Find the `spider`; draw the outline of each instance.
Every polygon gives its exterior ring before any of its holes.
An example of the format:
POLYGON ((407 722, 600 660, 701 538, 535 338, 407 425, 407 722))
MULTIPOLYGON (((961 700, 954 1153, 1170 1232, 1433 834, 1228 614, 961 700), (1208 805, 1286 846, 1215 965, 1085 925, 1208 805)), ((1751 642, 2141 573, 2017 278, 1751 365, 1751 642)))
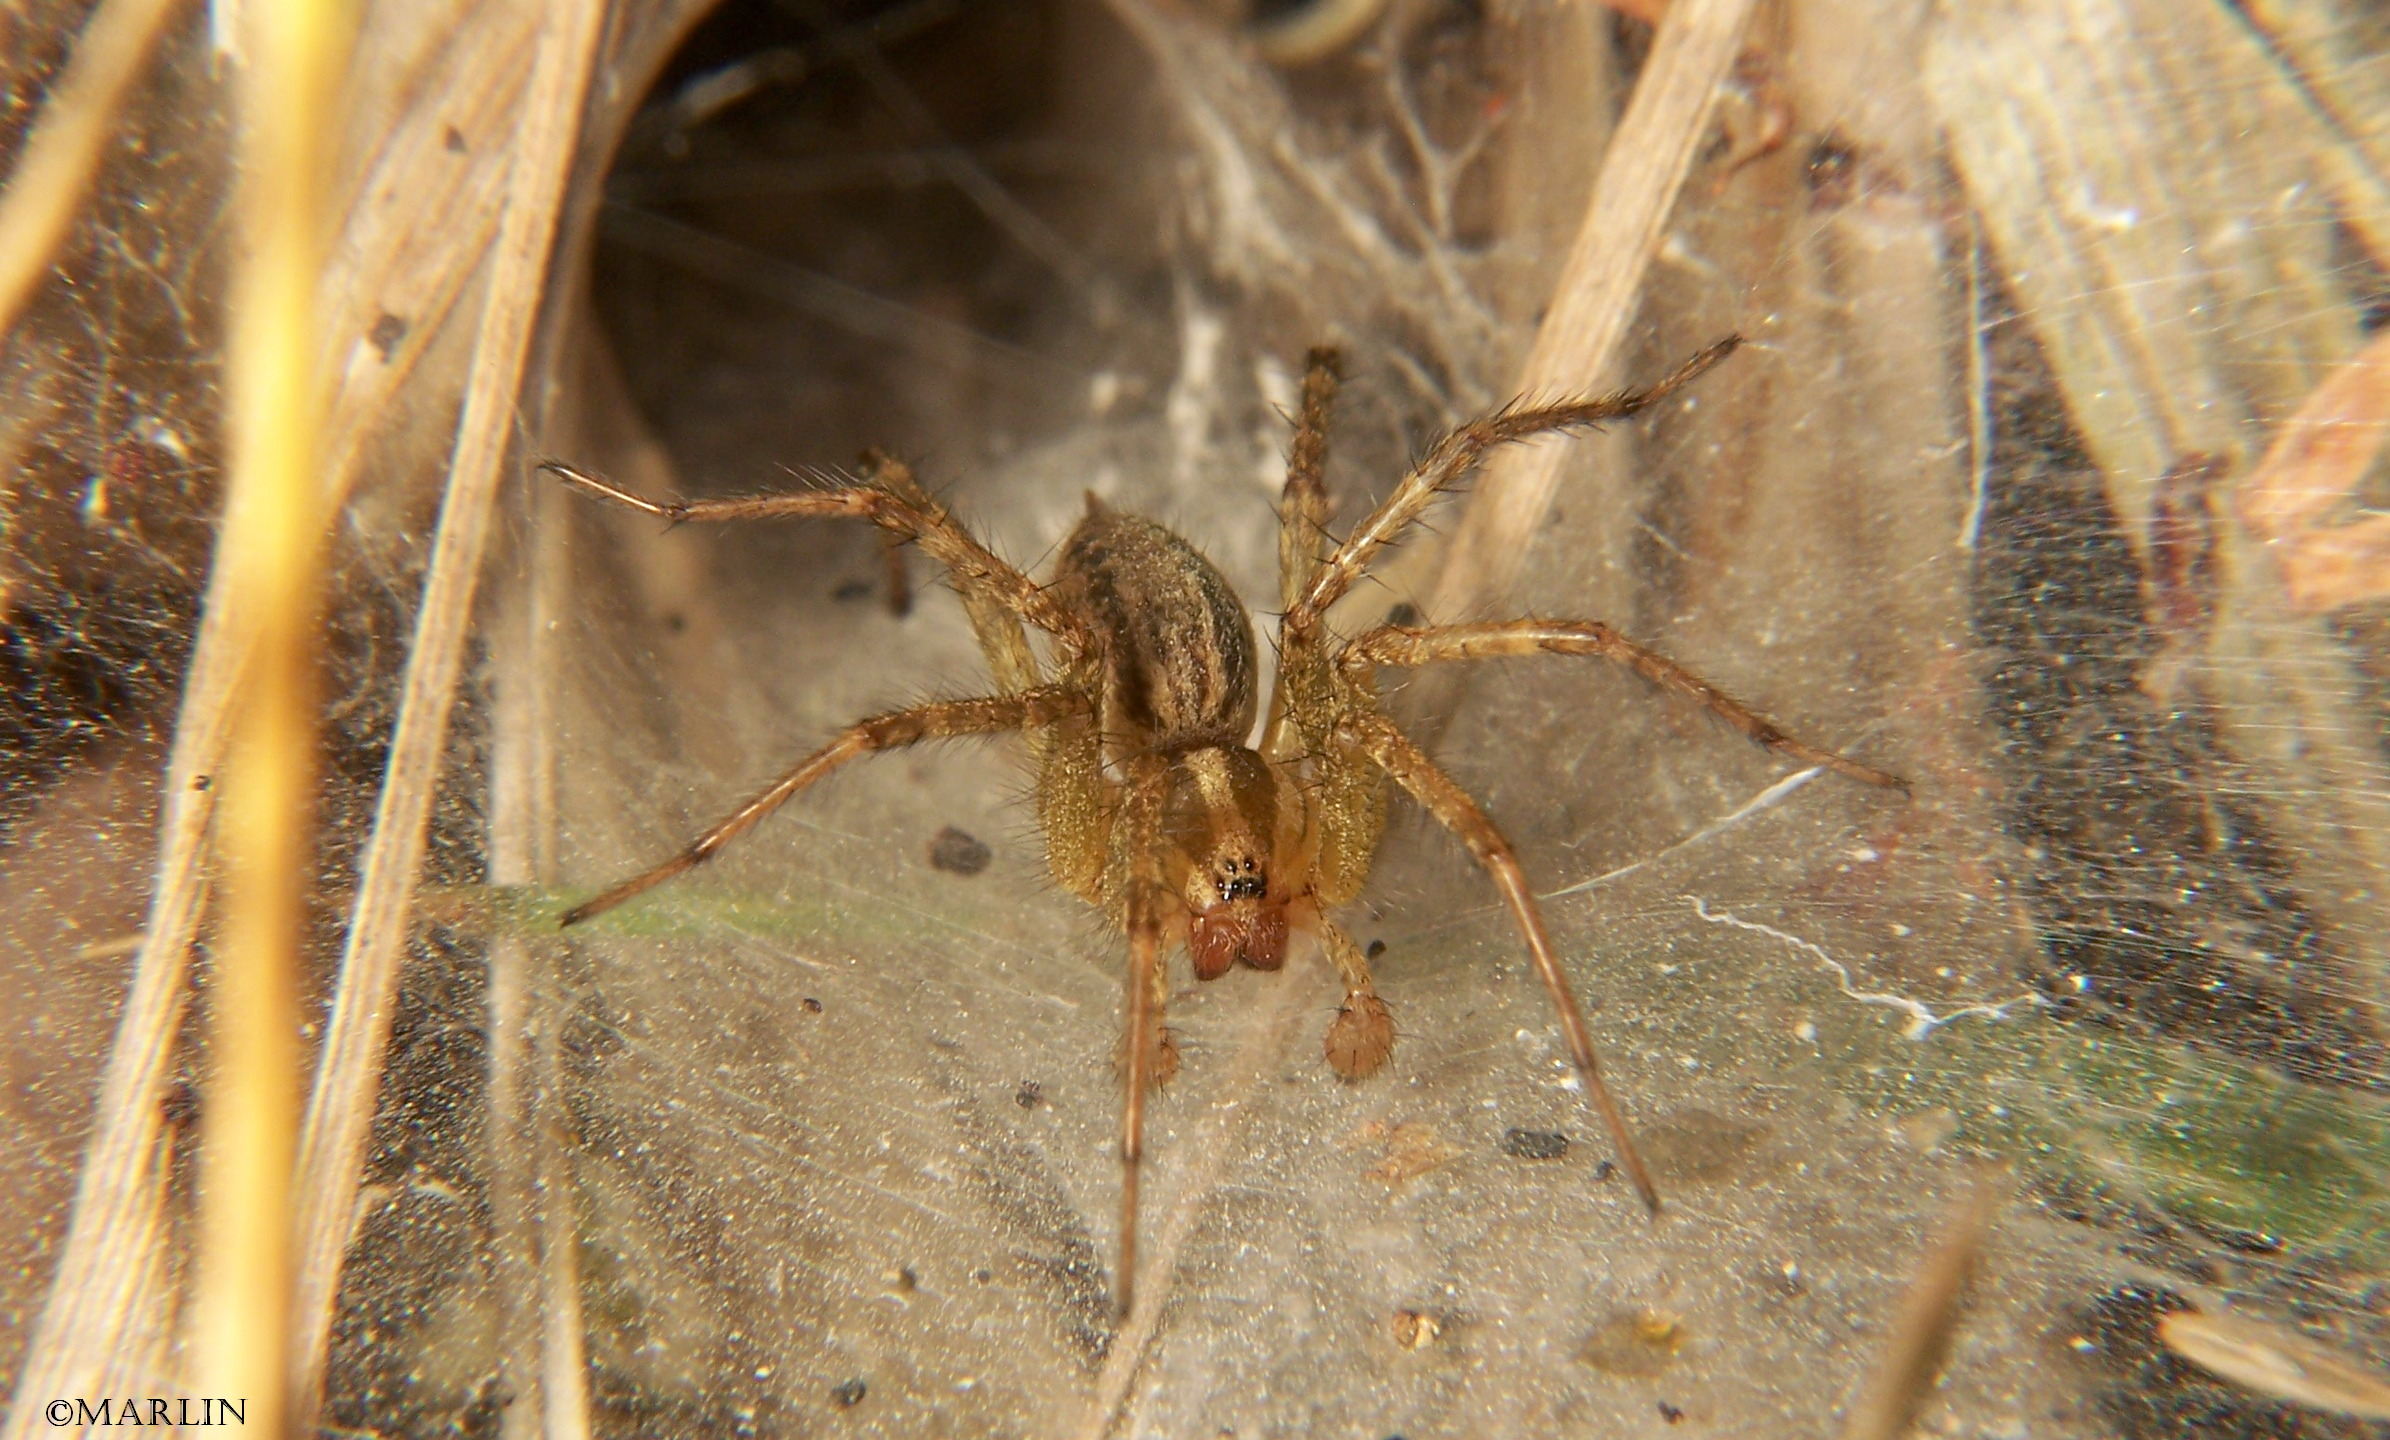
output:
POLYGON ((990 552, 891 458, 874 453, 860 482, 820 491, 694 502, 653 502, 556 460, 539 467, 602 500, 678 524, 842 515, 874 522, 892 542, 914 542, 947 568, 995 680, 995 694, 916 705, 854 723, 672 857, 564 913, 569 927, 701 865, 825 775, 870 754, 940 738, 1020 732, 1036 765, 1034 800, 1053 878, 1125 932, 1127 949, 1117 1298, 1124 1316, 1133 1309, 1139 1185, 1147 1095, 1177 1072, 1180 1054, 1163 1022, 1169 955, 1183 945, 1198 980, 1215 980, 1237 966, 1277 971, 1296 931, 1315 935, 1347 992, 1323 1039, 1326 1062, 1344 1080, 1363 1080, 1387 1062, 1396 1033, 1363 951, 1330 913, 1362 890, 1384 827, 1390 780, 1460 839, 1488 875, 1523 936, 1589 1097, 1640 1200, 1656 1215, 1661 1200, 1602 1075, 1588 1028, 1515 850, 1472 798, 1385 714, 1372 679, 1377 668, 1540 653, 1602 657, 1703 706, 1762 746, 1872 785, 1906 790, 1898 777, 1804 743, 1680 666, 1598 622, 1537 619, 1431 626, 1383 625, 1345 641, 1327 628, 1326 613, 1439 495, 1461 484, 1492 446, 1636 415, 1695 381, 1741 343, 1730 335, 1647 388, 1546 406, 1514 406, 1451 431, 1430 448, 1383 503, 1340 543, 1328 537, 1324 460, 1340 361, 1326 348, 1309 354, 1280 509, 1278 675, 1269 714, 1261 717, 1253 619, 1221 574, 1186 540, 1155 522, 1109 509, 1093 496, 1043 586, 990 552), (1028 631, 1045 636, 1042 663, 1028 631))

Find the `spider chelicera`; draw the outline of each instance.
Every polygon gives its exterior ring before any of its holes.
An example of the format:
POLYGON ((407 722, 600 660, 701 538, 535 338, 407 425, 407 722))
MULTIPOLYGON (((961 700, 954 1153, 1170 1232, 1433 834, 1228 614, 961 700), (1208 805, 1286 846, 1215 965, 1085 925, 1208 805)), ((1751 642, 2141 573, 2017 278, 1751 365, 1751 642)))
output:
POLYGON ((540 466, 599 498, 676 524, 840 515, 868 520, 946 566, 995 679, 995 694, 918 705, 856 722, 670 859, 569 910, 561 924, 582 922, 703 863, 821 778, 860 757, 937 738, 1020 732, 1036 764, 1035 804, 1053 878, 1121 927, 1128 941, 1118 1305, 1131 1309, 1146 1095, 1176 1072, 1179 1052, 1163 1023, 1169 953, 1183 944, 1198 980, 1214 980, 1238 965, 1276 971, 1295 932, 1314 933, 1347 989, 1323 1042, 1328 1065, 1348 1081, 1370 1076, 1389 1058, 1396 1033, 1362 950, 1329 913, 1361 892, 1384 828, 1389 779, 1465 843, 1510 909, 1561 1022, 1572 1059, 1632 1184, 1654 1213, 1661 1201, 1601 1074, 1590 1034, 1514 849, 1474 800, 1389 719, 1374 688, 1377 668, 1534 653, 1599 656, 1696 702, 1762 745, 1875 786, 1906 789, 1897 777, 1801 742, 1697 676, 1598 622, 1536 619, 1420 627, 1382 625, 1348 642, 1327 629, 1325 614, 1439 495, 1462 482, 1492 446, 1630 416, 1681 390, 1737 348, 1732 336, 1699 352, 1654 386, 1549 406, 1513 407, 1455 429, 1432 446, 1382 504, 1339 543, 1328 536, 1324 460, 1339 363, 1331 350, 1310 354, 1280 509, 1278 679, 1255 747, 1259 692, 1253 620, 1225 580, 1191 544, 1161 525, 1090 502, 1043 586, 991 553, 891 458, 873 456, 860 483, 810 492, 682 503, 649 501, 558 461, 540 466), (1027 632, 1045 636, 1042 659, 1027 632))

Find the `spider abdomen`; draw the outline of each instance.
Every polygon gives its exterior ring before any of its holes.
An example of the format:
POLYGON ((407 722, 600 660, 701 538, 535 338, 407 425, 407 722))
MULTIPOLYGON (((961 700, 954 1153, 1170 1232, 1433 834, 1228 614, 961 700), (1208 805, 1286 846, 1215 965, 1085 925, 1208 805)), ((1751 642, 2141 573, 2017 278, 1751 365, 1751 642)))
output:
POLYGON ((1250 616, 1224 578, 1195 547, 1157 523, 1107 509, 1090 496, 1090 509, 1062 547, 1052 584, 1057 597, 1094 633, 1104 669, 1104 733, 1115 753, 1243 744, 1256 715, 1255 646, 1250 616))

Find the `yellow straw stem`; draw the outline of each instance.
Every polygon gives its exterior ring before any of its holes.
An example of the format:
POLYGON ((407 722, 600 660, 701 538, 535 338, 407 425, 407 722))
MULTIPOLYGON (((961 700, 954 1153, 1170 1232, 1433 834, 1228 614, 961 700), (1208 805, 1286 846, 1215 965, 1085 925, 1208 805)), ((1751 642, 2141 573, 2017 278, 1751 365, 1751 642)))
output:
POLYGON ((349 29, 346 6, 321 0, 267 0, 253 8, 242 88, 241 253, 235 265, 228 330, 230 480, 217 564, 227 567, 226 603, 233 624, 255 635, 252 665, 237 697, 217 837, 227 893, 211 1000, 213 1080, 205 1095, 198 1288, 190 1353, 199 1394, 244 1402, 250 1433, 279 1436, 287 1426, 286 1354, 290 1320, 290 1184, 299 1084, 297 977, 305 892, 314 870, 311 817, 316 765, 314 648, 324 536, 318 468, 323 397, 317 287, 326 248, 328 155, 338 128, 335 97, 349 29))
POLYGON ((175 0, 102 0, 80 34, 67 69, 51 93, 0 198, 0 335, 12 328, 29 296, 49 271, 84 194, 99 167, 127 91, 140 71, 175 5, 175 0))

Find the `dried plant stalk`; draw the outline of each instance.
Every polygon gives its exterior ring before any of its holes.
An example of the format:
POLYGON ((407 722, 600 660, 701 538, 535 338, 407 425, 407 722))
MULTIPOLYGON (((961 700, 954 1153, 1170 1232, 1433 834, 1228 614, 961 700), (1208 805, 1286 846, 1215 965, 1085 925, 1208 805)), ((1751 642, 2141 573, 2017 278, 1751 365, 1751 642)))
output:
POLYGON ((302 1136, 296 1197, 300 1209, 292 1387, 310 1409, 319 1395, 342 1259, 348 1243, 363 1148, 374 1108, 413 890, 490 528, 490 513, 510 444, 525 360, 541 302, 605 12, 603 0, 584 0, 544 26, 514 150, 514 166, 489 277, 440 525, 415 630, 397 724, 302 1136))
POLYGON ((0 335, 11 330, 28 296, 46 274, 98 165, 131 83, 138 76, 174 7, 174 0, 107 0, 96 9, 78 40, 66 73, 54 88, 0 199, 0 335))
POLYGON ((1864 1399, 1849 1415, 1842 1433, 1845 1440, 1896 1440, 1911 1429, 1948 1352, 1970 1276, 1976 1267, 1999 1205, 2000 1190, 1990 1181, 1978 1181, 1973 1193, 1952 1210, 1942 1233, 1921 1264, 1889 1334, 1889 1341, 1864 1399))
MULTIPOLYGON (((343 193, 356 195, 325 272, 335 353, 346 340, 325 438, 326 509, 348 501, 373 438, 462 290, 482 267, 509 161, 501 137, 516 99, 540 8, 476 6, 461 1, 446 10, 383 6, 366 15, 359 47, 393 95, 392 113, 359 115, 372 137, 343 193), (407 323, 386 357, 374 340, 384 314, 407 323), (390 62, 420 48, 420 69, 390 62), (442 226, 417 223, 425 212, 443 215, 442 226)), ((175 724, 158 835, 159 857, 151 906, 106 1069, 56 1274, 30 1344, 5 1435, 30 1436, 43 1428, 39 1396, 101 1393, 98 1379, 120 1363, 147 1316, 172 1305, 142 1288, 169 1273, 150 1252, 165 1236, 154 1215, 155 1166, 167 1127, 158 1102, 188 1003, 188 967, 209 886, 202 857, 218 794, 206 781, 222 765, 232 696, 251 662, 247 640, 231 623, 221 566, 212 570, 175 724)))
POLYGON ((335 375, 327 472, 335 506, 351 500, 371 446, 402 392, 442 378, 425 372, 424 358, 448 327, 453 306, 484 270, 514 167, 513 138, 546 11, 536 6, 489 6, 449 0, 439 8, 375 7, 360 47, 389 66, 392 54, 422 48, 420 63, 389 75, 387 109, 359 108, 350 122, 365 152, 344 181, 345 228, 330 258, 343 282, 333 289, 335 347, 325 360, 335 375), (421 223, 426 214, 443 217, 438 226, 421 223))
POLYGON ((2157 1325, 2159 1337, 2169 1350, 2221 1377, 2256 1392, 2300 1406, 2374 1420, 2390 1420, 2390 1381, 2362 1360, 2335 1351, 2286 1326, 2231 1312, 2178 1311, 2162 1317, 2157 1325))
POLYGON ((299 1073, 298 971, 313 850, 318 721, 314 653, 327 513, 320 504, 321 388, 314 360, 321 344, 318 290, 327 225, 326 182, 339 76, 350 40, 347 8, 328 5, 259 11, 242 91, 244 170, 239 200, 245 243, 234 277, 227 360, 232 467, 216 564, 227 573, 226 600, 254 661, 236 699, 218 840, 228 891, 211 1011, 215 1073, 206 1090, 197 1281, 189 1365, 199 1394, 245 1398, 249 1421, 271 1436, 285 1427, 284 1351, 290 1324, 291 1235, 289 1206, 299 1073))
POLYGON ((2229 17, 2242 22, 2281 70, 2278 85, 2289 87, 2311 112, 2282 143, 2321 147, 2311 152, 2343 213, 2378 262, 2390 257, 2390 90, 2380 65, 2378 36, 2367 33, 2369 17, 2364 7, 2299 0, 2244 0, 2229 8, 2229 17))
MULTIPOLYGON (((1707 124, 1719 87, 1733 63, 1756 0, 1678 0, 1669 6, 1621 123, 1603 157, 1601 172, 1535 342, 1513 390, 1521 396, 1547 398, 1598 391, 1609 374, 1621 340, 1638 312, 1637 298, 1707 124)), ((1534 535, 1551 508, 1567 446, 1559 441, 1506 448, 1489 461, 1449 548, 1428 612, 1446 621, 1473 614, 1481 603, 1510 590, 1534 535)))

